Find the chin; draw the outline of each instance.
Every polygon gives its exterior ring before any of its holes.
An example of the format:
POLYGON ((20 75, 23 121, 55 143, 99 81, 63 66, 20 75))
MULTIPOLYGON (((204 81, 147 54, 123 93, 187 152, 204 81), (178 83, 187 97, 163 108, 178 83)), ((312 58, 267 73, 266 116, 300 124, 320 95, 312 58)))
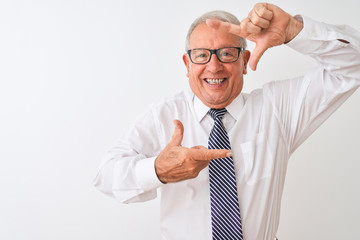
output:
POLYGON ((216 102, 211 103, 207 102, 204 104, 211 108, 218 109, 224 108, 229 105, 227 104, 229 103, 224 102, 220 103, 214 103, 216 102))

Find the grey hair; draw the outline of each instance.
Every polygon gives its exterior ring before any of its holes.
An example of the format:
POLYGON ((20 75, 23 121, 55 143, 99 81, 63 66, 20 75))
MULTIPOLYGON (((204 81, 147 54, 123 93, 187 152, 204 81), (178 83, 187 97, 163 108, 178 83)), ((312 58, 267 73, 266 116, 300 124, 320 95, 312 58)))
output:
MULTIPOLYGON (((208 12, 204 14, 195 20, 191 25, 188 31, 186 39, 186 43, 185 50, 189 50, 189 42, 190 36, 196 27, 202 23, 206 22, 207 19, 215 19, 234 24, 239 25, 240 23, 236 16, 228 12, 220 10, 216 10, 214 11, 208 12)), ((239 37, 240 45, 241 48, 242 46, 245 50, 246 49, 247 45, 246 39, 239 37)))

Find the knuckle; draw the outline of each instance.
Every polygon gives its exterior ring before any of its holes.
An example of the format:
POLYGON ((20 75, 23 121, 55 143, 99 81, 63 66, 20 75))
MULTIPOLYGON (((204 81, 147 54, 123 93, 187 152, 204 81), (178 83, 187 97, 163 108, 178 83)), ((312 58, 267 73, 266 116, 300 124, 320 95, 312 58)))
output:
POLYGON ((197 168, 193 165, 191 165, 188 169, 188 170, 190 174, 194 174, 195 173, 197 168))
POLYGON ((269 13, 269 11, 267 3, 257 3, 254 8, 255 13, 260 17, 266 17, 269 13))
POLYGON ((177 164, 178 167, 182 167, 184 165, 184 161, 182 160, 180 160, 177 164))
POLYGON ((184 161, 185 161, 189 158, 189 154, 188 151, 181 151, 179 155, 179 158, 184 161))
POLYGON ((204 152, 202 161, 203 160, 207 160, 212 158, 212 155, 210 151, 209 150, 205 152, 204 152))
POLYGON ((193 174, 192 177, 192 178, 196 178, 199 174, 199 172, 197 172, 193 174))
POLYGON ((260 22, 260 18, 256 17, 251 20, 253 24, 257 25, 260 24, 261 20, 260 22))
POLYGON ((256 14, 260 17, 264 17, 266 12, 266 9, 264 7, 260 7, 262 8, 258 8, 256 11, 256 14))
POLYGON ((190 173, 191 178, 196 178, 199 174, 199 170, 198 172, 196 168, 194 169, 192 169, 191 174, 190 173))

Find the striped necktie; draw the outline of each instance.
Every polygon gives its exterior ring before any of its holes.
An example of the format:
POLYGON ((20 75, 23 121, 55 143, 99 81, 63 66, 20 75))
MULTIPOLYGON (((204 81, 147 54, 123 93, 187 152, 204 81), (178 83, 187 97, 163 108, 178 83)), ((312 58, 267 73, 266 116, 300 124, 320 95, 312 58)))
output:
MULTIPOLYGON (((234 240, 243 239, 240 213, 235 176, 234 165, 232 157, 229 157, 210 161, 209 168, 210 190, 211 210, 213 240, 221 240, 229 239, 234 240)), ((215 120, 213 129, 211 131, 208 144, 210 149, 227 149, 231 150, 229 138, 221 120, 227 110, 225 109, 210 109, 209 112, 210 116, 215 120)))

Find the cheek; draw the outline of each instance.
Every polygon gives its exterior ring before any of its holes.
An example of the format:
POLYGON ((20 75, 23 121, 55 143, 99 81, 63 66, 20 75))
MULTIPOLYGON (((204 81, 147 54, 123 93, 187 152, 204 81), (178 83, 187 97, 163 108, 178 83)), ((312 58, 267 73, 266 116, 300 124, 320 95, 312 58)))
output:
POLYGON ((187 75, 187 76, 191 81, 195 82, 199 81, 200 76, 203 71, 202 66, 194 66, 190 65, 187 75))
POLYGON ((203 91, 202 81, 200 78, 201 70, 197 68, 190 68, 188 73, 189 85, 193 93, 198 96, 202 95, 203 91))
POLYGON ((237 93, 241 92, 241 91, 243 87, 243 68, 241 67, 237 67, 239 68, 232 69, 233 74, 232 75, 233 79, 232 86, 232 91, 233 93, 237 93))
POLYGON ((188 81, 189 79, 189 84, 192 89, 196 86, 197 80, 196 75, 192 69, 190 67, 188 74, 187 72, 188 81))

